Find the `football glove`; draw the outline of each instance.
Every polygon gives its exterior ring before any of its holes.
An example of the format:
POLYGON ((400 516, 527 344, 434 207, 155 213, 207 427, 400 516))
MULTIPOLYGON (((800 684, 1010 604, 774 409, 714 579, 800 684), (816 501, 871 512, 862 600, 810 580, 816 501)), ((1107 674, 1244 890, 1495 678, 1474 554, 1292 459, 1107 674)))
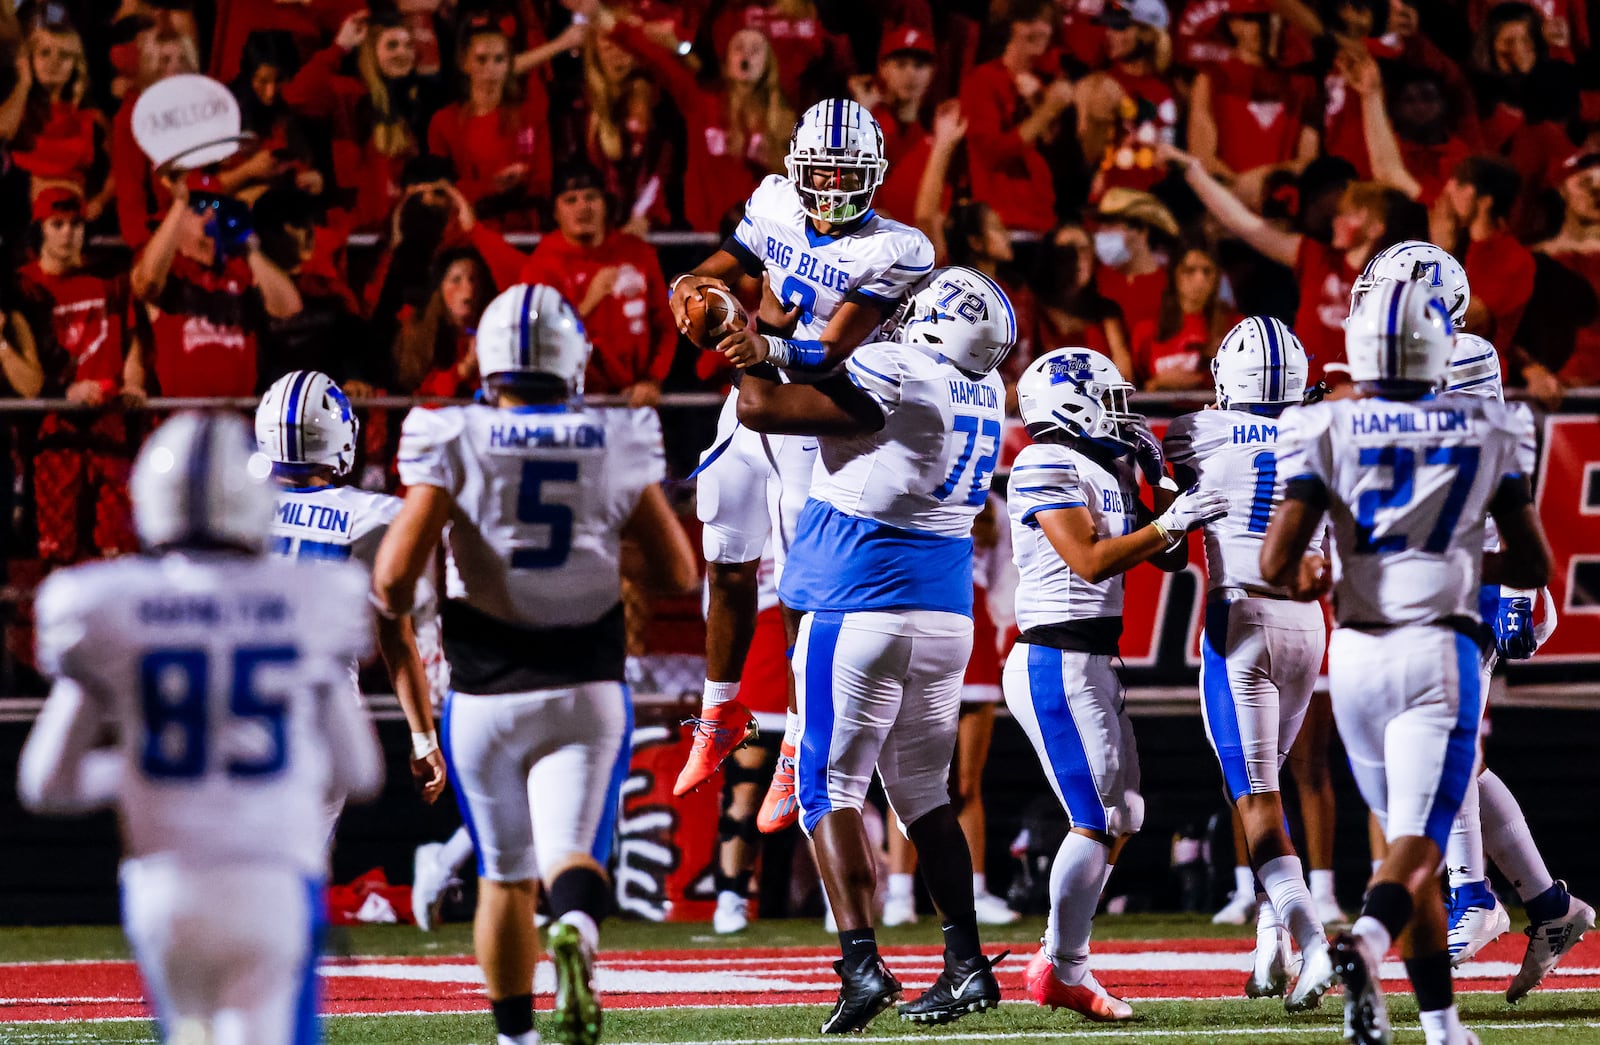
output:
POLYGON ((1514 594, 1502 594, 1491 626, 1495 639, 1497 651, 1502 658, 1509 660, 1523 660, 1533 656, 1537 648, 1533 617, 1533 599, 1524 593, 1518 592, 1514 594))
POLYGON ((1169 544, 1173 544, 1185 534, 1228 513, 1228 500, 1224 494, 1214 491, 1203 491, 1197 484, 1179 495, 1161 516, 1154 520, 1153 524, 1166 538, 1169 544))

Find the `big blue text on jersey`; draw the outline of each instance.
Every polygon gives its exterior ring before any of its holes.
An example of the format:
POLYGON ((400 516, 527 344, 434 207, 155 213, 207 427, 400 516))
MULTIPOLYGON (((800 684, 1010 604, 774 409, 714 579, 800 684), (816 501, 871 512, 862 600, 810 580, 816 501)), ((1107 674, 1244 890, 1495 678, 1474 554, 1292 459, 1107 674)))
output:
POLYGON ((823 287, 843 292, 847 290, 850 277, 850 273, 834 265, 823 262, 809 252, 801 251, 798 262, 793 265, 795 249, 793 245, 780 242, 772 237, 766 237, 765 258, 781 269, 791 271, 796 277, 818 284, 823 287))

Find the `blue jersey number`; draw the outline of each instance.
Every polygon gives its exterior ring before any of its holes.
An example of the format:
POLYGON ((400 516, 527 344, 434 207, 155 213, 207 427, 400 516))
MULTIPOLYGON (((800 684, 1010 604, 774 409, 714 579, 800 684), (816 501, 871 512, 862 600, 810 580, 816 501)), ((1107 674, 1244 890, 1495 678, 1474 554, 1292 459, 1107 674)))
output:
POLYGON ((285 536, 280 536, 272 539, 270 551, 274 554, 287 558, 339 561, 347 561, 351 556, 352 550, 350 545, 327 542, 319 542, 285 536))
POLYGON ((980 437, 989 441, 989 448, 973 463, 970 489, 964 503, 971 507, 983 504, 988 493, 989 479, 996 465, 1001 443, 1001 423, 996 419, 979 417, 967 414, 956 414, 952 430, 967 437, 948 477, 932 494, 941 501, 949 498, 961 484, 963 474, 972 460, 980 437))
POLYGON ((802 325, 808 324, 814 319, 817 293, 815 287, 794 276, 790 276, 785 279, 778 292, 778 297, 787 308, 799 305, 801 312, 798 322, 802 325))
POLYGON ((1256 473, 1254 490, 1246 530, 1251 533, 1266 533, 1270 518, 1277 475, 1277 463, 1275 453, 1271 451, 1261 451, 1254 456, 1252 463, 1256 473))
MULTIPOLYGON (((140 763, 146 776, 159 779, 191 779, 204 775, 208 762, 210 658, 203 648, 156 650, 144 656, 140 668, 141 700, 147 733, 140 763)), ((293 664, 300 656, 293 645, 238 648, 233 655, 229 710, 234 719, 258 723, 265 741, 255 758, 233 757, 225 768, 230 776, 251 778, 273 775, 283 770, 286 760, 286 694, 263 691, 257 673, 262 666, 293 664)))
POLYGON ((977 323, 984 317, 986 307, 981 297, 971 292, 964 292, 964 288, 952 281, 944 281, 940 287, 941 295, 937 300, 937 307, 942 310, 952 308, 955 313, 970 322, 977 323), (961 296, 960 302, 956 303, 957 296, 961 296))
POLYGON ((558 568, 566 562, 571 550, 574 516, 572 508, 561 504, 542 501, 543 484, 547 482, 576 483, 579 475, 579 467, 576 461, 537 460, 524 462, 517 502, 517 517, 520 523, 547 526, 549 530, 548 544, 543 548, 523 548, 514 550, 511 556, 511 568, 536 570, 558 568))
MULTIPOLYGON (((1410 448, 1389 446, 1363 448, 1358 461, 1364 467, 1387 467, 1393 472, 1390 487, 1363 491, 1356 504, 1356 552, 1363 554, 1385 554, 1407 550, 1408 540, 1404 533, 1390 533, 1375 539, 1377 511, 1388 509, 1401 509, 1412 502, 1416 485, 1416 454, 1410 448)), ((1472 445, 1430 448, 1424 455, 1424 465, 1450 468, 1454 474, 1437 517, 1422 546, 1424 552, 1436 554, 1445 551, 1454 532, 1478 469, 1480 450, 1472 445)))

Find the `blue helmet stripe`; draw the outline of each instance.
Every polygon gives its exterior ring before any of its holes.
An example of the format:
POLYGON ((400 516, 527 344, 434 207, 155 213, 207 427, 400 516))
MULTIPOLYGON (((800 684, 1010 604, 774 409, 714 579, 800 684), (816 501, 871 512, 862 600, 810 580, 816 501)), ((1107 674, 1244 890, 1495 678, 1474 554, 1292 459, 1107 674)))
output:
POLYGON ((835 149, 842 149, 845 144, 845 100, 841 98, 834 99, 829 122, 829 147, 835 149))
POLYGON ((303 389, 309 378, 310 372, 301 370, 296 375, 287 395, 284 408, 285 412, 282 428, 283 456, 286 462, 300 461, 302 449, 298 426, 301 419, 302 410, 300 402, 303 389))
POLYGON ((981 271, 974 269, 972 271, 990 287, 1005 308, 1007 324, 1007 340, 1014 345, 1017 337, 1017 324, 1014 310, 1007 295, 997 283, 981 271))
POLYGON ((1385 328, 1386 354, 1387 364, 1382 377, 1390 379, 1400 378, 1400 316, 1402 304, 1410 290, 1411 284, 1398 284, 1391 295, 1385 328))
POLYGON ((1269 317, 1260 321, 1264 331, 1268 357, 1268 383, 1267 394, 1269 402, 1279 402, 1283 397, 1283 357, 1276 327, 1276 321, 1269 317))
POLYGON ((520 369, 524 370, 528 369, 530 363, 532 334, 531 325, 531 316, 535 287, 529 284, 525 289, 521 309, 521 315, 518 332, 519 338, 519 357, 520 369))
POLYGON ((187 529, 186 540, 194 543, 210 535, 207 523, 207 507, 209 499, 208 483, 212 456, 213 419, 210 414, 197 414, 197 424, 187 464, 187 529))

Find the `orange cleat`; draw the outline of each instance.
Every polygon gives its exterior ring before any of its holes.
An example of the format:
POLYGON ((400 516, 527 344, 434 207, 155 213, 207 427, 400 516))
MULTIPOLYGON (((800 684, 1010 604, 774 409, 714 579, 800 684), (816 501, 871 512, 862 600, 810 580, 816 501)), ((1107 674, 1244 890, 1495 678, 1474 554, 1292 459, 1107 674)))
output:
POLYGON ((733 700, 703 711, 701 717, 685 720, 694 726, 693 745, 688 759, 675 784, 674 796, 682 796, 706 783, 717 771, 724 759, 733 751, 758 736, 758 727, 750 711, 740 702, 733 700))
POLYGON ((778 832, 794 824, 798 818, 799 810, 796 782, 796 750, 786 742, 780 744, 780 750, 773 778, 757 816, 757 825, 760 832, 769 834, 778 832))
POLYGON ((1042 948, 1030 961, 1025 978, 1028 995, 1039 1005, 1051 1008, 1067 1008, 1097 1022, 1120 1022, 1132 1019, 1133 1011, 1128 1003, 1111 995, 1089 973, 1081 984, 1070 985, 1062 981, 1056 974, 1051 961, 1042 948))

